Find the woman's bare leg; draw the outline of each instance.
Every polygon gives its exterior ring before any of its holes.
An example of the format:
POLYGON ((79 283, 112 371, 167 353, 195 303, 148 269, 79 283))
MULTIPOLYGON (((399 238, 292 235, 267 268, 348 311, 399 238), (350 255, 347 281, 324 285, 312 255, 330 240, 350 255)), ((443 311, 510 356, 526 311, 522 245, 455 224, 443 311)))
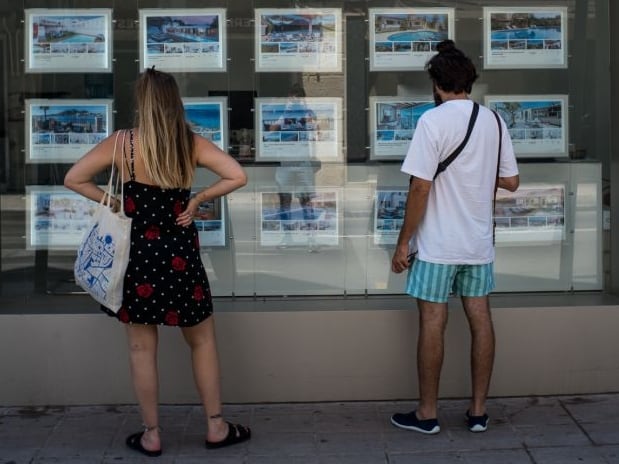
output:
POLYGON ((133 384, 139 405, 144 425, 147 429, 142 438, 142 445, 145 449, 153 451, 161 449, 158 418, 158 379, 157 356, 158 335, 157 326, 128 324, 127 329, 130 357, 130 365, 133 384))
POLYGON ((227 435, 229 429, 222 416, 219 363, 216 342, 213 315, 204 321, 192 327, 183 327, 182 331, 186 341, 191 350, 194 380, 201 399, 207 420, 207 440, 211 442, 222 441, 227 435))

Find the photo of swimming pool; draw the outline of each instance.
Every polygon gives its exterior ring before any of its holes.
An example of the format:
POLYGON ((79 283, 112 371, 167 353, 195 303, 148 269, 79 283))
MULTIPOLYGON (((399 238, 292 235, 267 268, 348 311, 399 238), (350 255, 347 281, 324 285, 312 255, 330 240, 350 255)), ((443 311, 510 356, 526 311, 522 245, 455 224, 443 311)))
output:
POLYGON ((48 9, 26 10, 25 24, 26 48, 25 60, 26 64, 26 72, 111 72, 112 63, 111 54, 112 43, 111 36, 111 9, 99 8, 91 9, 48 9))
POLYGON ((453 37, 454 25, 454 10, 450 8, 370 8, 370 45, 371 49, 370 70, 399 70, 422 69, 429 57, 436 52, 437 45, 442 41, 453 37))
POLYGON ((567 58, 566 22, 567 14, 567 9, 562 7, 550 8, 529 8, 525 7, 499 8, 484 7, 484 28, 485 32, 484 51, 484 66, 491 68, 538 68, 565 67, 567 58))

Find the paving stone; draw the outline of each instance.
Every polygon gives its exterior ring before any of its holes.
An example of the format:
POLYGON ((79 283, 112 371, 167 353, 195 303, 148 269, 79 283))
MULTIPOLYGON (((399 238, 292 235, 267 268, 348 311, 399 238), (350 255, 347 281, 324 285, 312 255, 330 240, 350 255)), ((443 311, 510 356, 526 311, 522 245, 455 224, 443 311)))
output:
POLYGON ((539 448, 531 449, 530 452, 536 464, 609 464, 610 462, 601 454, 599 449, 592 446, 586 447, 561 447, 539 448))
POLYGON ((491 450, 471 452, 463 452, 462 455, 466 464, 527 464, 542 464, 533 462, 525 449, 509 449, 507 450, 491 450))
POLYGON ((576 424, 564 425, 552 425, 540 424, 536 426, 528 426, 514 427, 521 437, 525 445, 530 448, 535 447, 563 446, 566 447, 585 446, 592 445, 589 439, 576 424))
POLYGON ((389 453, 389 463, 392 464, 454 464, 465 463, 464 457, 460 454, 456 452, 451 453, 432 453, 428 454, 410 453, 389 453))
POLYGON ((346 454, 350 453, 359 454, 367 454, 379 452, 384 452, 385 446, 381 433, 365 432, 333 432, 329 433, 317 433, 317 444, 318 452, 324 454, 346 454))
MULTIPOLYGON (((223 405, 226 419, 252 426, 252 441, 218 450, 207 450, 204 446, 206 423, 201 405, 165 405, 160 408, 164 455, 157 459, 158 464, 340 464, 443 464, 496 464, 598 464, 619 464, 619 394, 559 397, 500 398, 488 400, 488 410, 491 417, 489 431, 473 435, 465 427, 463 416, 469 400, 441 400, 439 414, 442 430, 440 434, 431 436, 397 429, 388 421, 393 412, 414 410, 415 401, 350 402, 287 404, 223 405)), ((136 405, 84 406, 64 407, 0 408, 0 464, 123 464, 154 462, 125 446, 126 436, 139 430, 142 424, 136 405)))

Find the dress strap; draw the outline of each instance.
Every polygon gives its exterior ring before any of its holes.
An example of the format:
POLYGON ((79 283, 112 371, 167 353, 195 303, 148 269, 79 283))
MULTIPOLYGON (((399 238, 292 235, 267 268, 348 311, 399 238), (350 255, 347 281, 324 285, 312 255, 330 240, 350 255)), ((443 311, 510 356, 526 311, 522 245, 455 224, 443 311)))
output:
POLYGON ((134 134, 133 129, 130 129, 129 132, 130 157, 130 165, 128 166, 130 178, 133 181, 135 181, 135 163, 134 140, 134 134))

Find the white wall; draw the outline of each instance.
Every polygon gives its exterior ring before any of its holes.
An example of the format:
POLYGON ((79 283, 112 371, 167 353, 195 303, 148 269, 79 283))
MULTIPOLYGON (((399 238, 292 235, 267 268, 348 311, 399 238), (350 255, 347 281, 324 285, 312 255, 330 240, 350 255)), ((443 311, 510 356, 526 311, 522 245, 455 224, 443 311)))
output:
MULTIPOLYGON (((236 312, 217 315, 217 331, 222 365, 224 402, 257 402, 397 399, 416 398, 415 361, 417 313, 411 310, 274 312, 236 312)), ((0 352, 0 405, 92 404, 133 403, 134 399, 128 375, 126 342, 122 325, 105 315, 0 315, 0 338, 3 348, 0 352)), ((619 339, 615 336, 619 322, 619 306, 597 306, 592 307, 536 308, 502 308, 494 310, 498 344, 491 396, 594 393, 619 390, 619 339)), ((196 403, 198 399, 193 387, 188 352, 177 329, 167 328, 161 331, 160 349, 161 403, 196 403)), ((448 328, 446 356, 441 387, 442 397, 462 397, 469 395, 468 358, 468 331, 461 309, 453 308, 448 328)))

